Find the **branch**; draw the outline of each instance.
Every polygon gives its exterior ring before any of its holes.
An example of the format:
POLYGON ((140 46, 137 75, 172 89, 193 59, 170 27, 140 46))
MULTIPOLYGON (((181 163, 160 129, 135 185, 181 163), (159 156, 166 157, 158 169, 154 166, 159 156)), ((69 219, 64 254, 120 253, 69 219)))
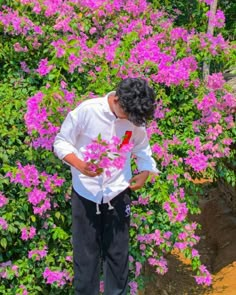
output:
MULTIPOLYGON (((208 23, 207 34, 209 34, 213 35, 214 33, 214 26, 211 20, 216 14, 217 4, 218 4, 218 0, 213 0, 213 1, 210 6, 210 13, 208 23)), ((203 77, 205 81, 210 72, 210 62, 208 63, 205 61, 204 60, 203 67, 203 77)))

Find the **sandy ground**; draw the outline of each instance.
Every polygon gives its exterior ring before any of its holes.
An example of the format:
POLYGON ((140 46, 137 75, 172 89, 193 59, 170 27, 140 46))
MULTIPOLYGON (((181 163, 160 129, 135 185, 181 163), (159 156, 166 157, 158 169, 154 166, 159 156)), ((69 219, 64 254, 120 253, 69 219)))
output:
POLYGON ((201 238, 200 244, 196 247, 200 253, 202 262, 207 266, 213 277, 213 283, 211 287, 206 288, 196 285, 193 275, 194 275, 189 265, 187 260, 177 253, 172 254, 167 257, 169 264, 169 272, 164 276, 158 276, 151 267, 146 266, 144 271, 146 283, 144 291, 140 291, 139 295, 236 295, 236 216, 227 206, 220 196, 219 190, 215 188, 210 190, 201 202, 202 213, 192 218, 202 225, 202 229, 198 233, 201 238))

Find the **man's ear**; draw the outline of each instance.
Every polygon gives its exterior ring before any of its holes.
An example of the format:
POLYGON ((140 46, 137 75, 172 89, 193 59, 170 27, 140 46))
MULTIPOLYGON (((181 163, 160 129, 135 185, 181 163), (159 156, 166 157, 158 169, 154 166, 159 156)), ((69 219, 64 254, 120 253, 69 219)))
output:
POLYGON ((114 102, 116 102, 117 103, 119 99, 117 95, 116 97, 114 94, 114 100, 113 98, 114 102))

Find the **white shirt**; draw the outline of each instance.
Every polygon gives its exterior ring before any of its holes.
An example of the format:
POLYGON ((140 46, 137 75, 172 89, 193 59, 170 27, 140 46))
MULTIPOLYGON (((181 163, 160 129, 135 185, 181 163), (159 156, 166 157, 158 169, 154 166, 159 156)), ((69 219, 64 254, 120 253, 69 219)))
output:
POLYGON ((110 141, 114 135, 122 139, 126 131, 132 131, 132 135, 130 140, 134 145, 132 151, 127 154, 127 159, 124 167, 121 171, 114 168, 110 169, 112 175, 108 178, 104 173, 95 177, 87 177, 78 170, 71 166, 72 180, 72 185, 76 192, 85 198, 94 202, 100 204, 103 198, 103 204, 108 202, 129 186, 129 181, 132 177, 130 161, 131 153, 135 155, 138 169, 140 171, 146 170, 155 173, 161 172, 156 168, 156 164, 154 160, 151 156, 152 155, 145 128, 136 126, 128 120, 116 118, 109 106, 108 100, 108 96, 115 93, 111 92, 104 97, 95 98, 84 101, 76 108, 68 114, 61 127, 60 131, 55 138, 54 147, 54 152, 61 160, 68 154, 73 153, 83 161, 83 152, 88 144, 100 134, 102 139, 110 141))

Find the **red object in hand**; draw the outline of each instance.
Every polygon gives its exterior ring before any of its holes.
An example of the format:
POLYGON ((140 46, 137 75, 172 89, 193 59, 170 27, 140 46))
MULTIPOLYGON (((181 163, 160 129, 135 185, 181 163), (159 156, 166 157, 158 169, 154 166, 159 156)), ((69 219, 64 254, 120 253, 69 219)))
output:
POLYGON ((128 144, 132 135, 132 131, 126 131, 124 137, 124 138, 121 144, 120 143, 120 147, 121 149, 123 145, 128 144))

